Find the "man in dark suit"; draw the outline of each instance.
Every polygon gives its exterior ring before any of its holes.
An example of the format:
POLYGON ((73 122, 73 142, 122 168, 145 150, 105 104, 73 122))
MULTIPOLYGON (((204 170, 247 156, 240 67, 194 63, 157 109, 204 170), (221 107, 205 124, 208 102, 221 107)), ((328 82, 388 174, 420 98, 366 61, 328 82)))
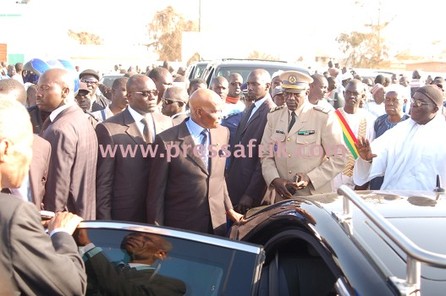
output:
MULTIPOLYGON (((34 135, 33 142, 33 154, 28 177, 23 181, 21 188, 7 188, 12 192, 20 196, 27 201, 33 202, 39 210, 42 209, 42 204, 45 193, 45 187, 48 173, 51 151, 51 146, 49 142, 39 136, 34 135)), ((15 100, 25 106, 26 98, 26 93, 23 84, 13 79, 0 80, 0 99, 15 100)))
POLYGON ((38 135, 34 135, 33 146, 33 155, 32 160, 30 165, 29 178, 29 188, 31 193, 32 201, 38 209, 44 209, 43 201, 46 191, 46 183, 47 179, 51 155, 51 146, 49 142, 38 135))
POLYGON ((199 89, 192 94, 189 101, 190 109, 190 118, 180 124, 156 136, 155 144, 157 152, 151 164, 149 180, 147 210, 148 222, 163 225, 212 234, 225 235, 226 231, 226 220, 227 216, 234 221, 239 221, 242 216, 234 211, 228 195, 224 175, 226 158, 223 149, 228 145, 229 133, 228 129, 220 125, 223 100, 214 92, 207 89, 199 89), (174 155, 176 147, 178 153, 174 155))
POLYGON ((184 295, 186 292, 186 284, 181 280, 158 274, 162 261, 168 257, 168 253, 172 248, 171 243, 162 237, 154 234, 134 232, 126 235, 121 243, 121 249, 125 251, 130 259, 128 262, 111 263, 103 253, 101 248, 96 247, 90 240, 86 229, 80 229, 74 236, 79 246, 81 247, 88 277, 87 295, 103 294, 124 295, 184 295))
POLYGON ((231 143, 231 160, 227 175, 227 182, 229 195, 236 210, 241 213, 245 213, 251 207, 259 206, 266 191, 266 184, 262 175, 259 153, 259 145, 261 141, 269 112, 275 105, 270 96, 269 91, 271 78, 269 73, 263 69, 256 69, 249 74, 247 82, 248 95, 255 102, 245 112, 237 128, 234 139, 231 143))
MULTIPOLYGON (((67 212, 57 214, 48 224, 49 236, 44 232, 41 222, 41 217, 33 205, 9 194, 0 193, 0 249, 3 253, 0 257, 0 273, 5 281, 11 285, 12 295, 84 295, 86 288, 86 276, 83 262, 78 253, 77 247, 71 235, 82 218, 67 212)), ((2 188, 19 188, 28 172, 31 159, 33 138, 31 124, 27 110, 17 102, 12 100, 0 100, 0 181, 2 188)), ((2 286, 6 283, 2 282, 2 286)))
POLYGON ((97 177, 97 219, 103 219, 124 220, 138 222, 147 222, 145 209, 147 190, 147 182, 151 182, 148 177, 150 156, 147 152, 151 146, 147 143, 152 143, 156 134, 173 126, 172 119, 156 111, 158 92, 154 83, 148 76, 137 74, 129 78, 126 85, 129 105, 125 110, 97 125, 96 129, 99 145, 98 170, 97 177), (149 133, 144 135, 145 129, 149 133))
POLYGON ((50 165, 46 187, 46 194, 43 202, 46 210, 57 212, 67 210, 79 215, 85 219, 96 219, 96 192, 95 188, 97 153, 98 147, 96 135, 93 128, 83 112, 74 101, 74 81, 70 72, 64 69, 48 69, 40 78, 38 84, 37 104, 41 110, 52 112, 44 123, 41 136, 50 142, 52 148, 50 165))

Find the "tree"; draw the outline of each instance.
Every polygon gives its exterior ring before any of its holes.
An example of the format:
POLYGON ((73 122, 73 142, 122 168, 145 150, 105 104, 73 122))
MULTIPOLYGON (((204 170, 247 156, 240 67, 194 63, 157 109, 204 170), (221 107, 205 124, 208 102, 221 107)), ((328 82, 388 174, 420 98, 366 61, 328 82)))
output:
MULTIPOLYGON (((381 22, 381 2, 379 3, 378 12, 377 23, 364 24, 364 31, 355 31, 348 33, 342 33, 335 39, 339 43, 341 49, 346 56, 344 63, 352 67, 373 68, 384 68, 390 65, 388 58, 389 57, 388 50, 389 50, 383 37, 383 32, 392 21, 381 22)), ((358 0, 354 5, 363 5, 358 0)))
POLYGON ((253 51, 249 53, 248 58, 249 59, 259 59, 266 60, 275 61, 279 60, 279 58, 266 53, 261 52, 257 51, 253 51))
POLYGON ((146 46, 153 46, 158 54, 160 60, 171 61, 177 61, 181 60, 182 44, 182 33, 186 31, 197 31, 197 24, 192 21, 185 19, 170 6, 169 6, 163 10, 156 13, 152 21, 148 26, 150 39, 154 41, 150 44, 146 44, 146 46))
POLYGON ((94 45, 99 45, 103 44, 103 41, 101 37, 95 34, 87 32, 75 32, 71 30, 68 30, 68 36, 78 42, 82 45, 89 45, 87 44, 94 45))

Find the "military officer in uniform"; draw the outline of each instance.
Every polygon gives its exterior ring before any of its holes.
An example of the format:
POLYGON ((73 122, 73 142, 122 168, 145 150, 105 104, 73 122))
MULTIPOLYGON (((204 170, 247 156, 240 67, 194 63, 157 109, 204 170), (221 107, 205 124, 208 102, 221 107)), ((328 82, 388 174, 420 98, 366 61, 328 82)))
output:
POLYGON ((273 202, 289 198, 294 194, 301 196, 323 193, 332 192, 331 181, 344 167, 346 150, 341 127, 332 111, 319 106, 312 105, 307 99, 309 84, 314 80, 306 73, 294 71, 285 71, 280 76, 287 106, 280 106, 272 109, 268 115, 266 125, 261 143, 262 173, 269 188, 266 198, 273 202))

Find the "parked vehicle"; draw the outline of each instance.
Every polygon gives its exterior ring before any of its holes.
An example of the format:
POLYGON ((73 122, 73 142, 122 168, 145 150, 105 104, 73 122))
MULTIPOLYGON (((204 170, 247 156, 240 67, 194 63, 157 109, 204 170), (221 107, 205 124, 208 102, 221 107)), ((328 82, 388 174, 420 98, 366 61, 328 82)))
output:
MULTIPOLYGON (((100 247, 110 263, 117 267, 120 264, 129 263, 130 257, 128 253, 121 248, 121 244, 126 236, 130 234, 148 234, 164 240, 173 245, 166 258, 158 262, 153 267, 159 275, 181 281, 186 285, 186 295, 255 295, 255 290, 260 277, 260 272, 264 257, 263 247, 248 243, 244 243, 210 235, 206 235, 164 227, 151 226, 142 224, 108 221, 88 221, 83 223, 78 227, 82 230, 86 230, 90 239, 95 246, 100 247)), ((89 291, 91 291, 92 281, 89 281, 89 291)))
POLYGON ((209 62, 207 61, 198 61, 200 62, 196 62, 189 65, 186 70, 185 76, 190 80, 194 79, 199 78, 205 69, 209 62))
POLYGON ((99 82, 101 84, 103 84, 110 88, 111 88, 114 81, 116 79, 124 76, 124 74, 106 74, 102 76, 99 82))
POLYGON ((286 71, 287 70, 295 70, 302 71, 308 74, 308 70, 301 66, 281 61, 254 60, 246 59, 224 59, 220 60, 209 62, 206 68, 203 72, 200 77, 204 79, 209 86, 211 83, 213 78, 219 76, 223 76, 228 79, 230 74, 236 72, 240 74, 245 82, 250 72, 255 69, 262 68, 268 71, 272 75, 276 72, 280 70, 286 71))
POLYGON ((298 197, 266 207, 254 209, 247 213, 247 223, 240 226, 233 226, 230 238, 263 245, 265 249, 266 258, 262 271, 258 295, 443 295, 446 290, 446 238, 443 234, 446 224, 446 201, 444 195, 425 192, 400 192, 368 191, 356 193, 343 185, 337 193, 306 197, 298 197))
POLYGON ((443 295, 446 290, 446 236, 442 234, 446 228, 446 199, 443 192, 369 191, 355 192, 343 185, 337 193, 324 194, 307 197, 297 197, 268 206, 251 209, 246 215, 246 223, 232 226, 229 239, 165 227, 109 221, 89 221, 81 223, 80 228, 86 230, 93 243, 101 248, 110 262, 114 264, 129 262, 129 256, 121 247, 121 243, 128 234, 143 233, 154 235, 168 241, 173 246, 166 258, 155 267, 160 275, 182 281, 187 287, 185 295, 312 295, 443 295))

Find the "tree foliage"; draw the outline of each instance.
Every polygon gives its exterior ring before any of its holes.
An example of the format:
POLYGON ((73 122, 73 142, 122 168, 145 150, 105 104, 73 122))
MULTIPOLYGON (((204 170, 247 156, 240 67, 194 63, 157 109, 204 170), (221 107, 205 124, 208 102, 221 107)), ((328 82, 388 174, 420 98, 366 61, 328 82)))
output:
MULTIPOLYGON (((365 23, 363 31, 353 31, 349 33, 341 33, 335 40, 340 44, 340 48, 346 56, 344 63, 352 67, 377 68, 387 67, 390 65, 389 56, 389 49, 383 37, 385 30, 392 20, 382 22, 381 17, 382 11, 385 6, 381 1, 371 3, 364 0, 354 0, 353 5, 358 7, 362 10, 369 9, 372 11, 376 9, 375 23, 365 23)), ((367 15, 371 15, 369 11, 367 15)))
POLYGON ((70 30, 68 30, 68 36, 73 39, 77 41, 79 44, 84 45, 102 45, 103 43, 103 39, 99 36, 95 34, 87 32, 77 32, 70 30))
POLYGON ((279 58, 275 56, 265 53, 257 51, 253 51, 249 53, 247 58, 250 59, 257 59, 266 60, 275 61, 279 60, 279 58))
POLYGON ((184 19, 184 17, 176 12, 171 6, 169 6, 163 10, 156 13, 152 21, 148 26, 149 36, 152 41, 146 46, 153 46, 158 54, 160 60, 171 61, 177 61, 181 60, 182 44, 182 33, 186 31, 197 31, 197 24, 192 21, 184 19))
POLYGON ((341 49, 346 56, 344 63, 352 67, 369 68, 381 68, 389 66, 388 55, 388 48, 385 43, 385 40, 381 36, 382 29, 386 27, 388 23, 381 25, 369 25, 370 29, 368 32, 359 32, 355 31, 350 33, 342 33, 335 39, 340 45, 341 49))

